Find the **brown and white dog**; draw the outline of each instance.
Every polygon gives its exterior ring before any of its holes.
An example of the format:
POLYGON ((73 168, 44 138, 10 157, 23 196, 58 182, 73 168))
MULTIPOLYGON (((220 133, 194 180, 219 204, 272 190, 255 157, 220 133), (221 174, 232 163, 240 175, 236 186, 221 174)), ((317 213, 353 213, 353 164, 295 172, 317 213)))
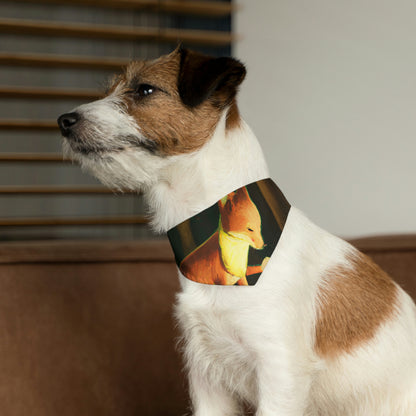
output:
MULTIPOLYGON (((178 296, 176 312, 184 338, 184 350, 194 416, 228 416, 240 414, 242 402, 249 402, 260 416, 416 416, 416 309, 410 297, 371 261, 348 244, 315 226, 297 208, 291 207, 281 239, 258 283, 251 287, 203 285, 187 279, 179 272, 182 290, 178 296)), ((231 58, 212 58, 181 48, 154 61, 132 62, 123 74, 115 79, 105 98, 79 107, 59 118, 66 153, 106 184, 114 188, 142 191, 148 204, 154 229, 163 232, 212 205, 229 193, 247 184, 269 177, 264 157, 255 136, 239 115, 235 99, 238 87, 245 77, 245 66, 231 58)))

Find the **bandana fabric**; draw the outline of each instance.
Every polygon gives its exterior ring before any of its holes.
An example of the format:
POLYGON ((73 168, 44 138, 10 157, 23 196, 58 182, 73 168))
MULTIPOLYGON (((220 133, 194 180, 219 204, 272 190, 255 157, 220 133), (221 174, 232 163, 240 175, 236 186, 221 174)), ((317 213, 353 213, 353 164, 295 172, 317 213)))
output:
POLYGON ((168 231, 168 237, 175 255, 176 262, 183 275, 193 281, 204 284, 221 285, 255 285, 259 279, 280 238, 290 209, 290 205, 274 182, 269 178, 252 183, 229 194, 212 206, 185 221, 168 231))

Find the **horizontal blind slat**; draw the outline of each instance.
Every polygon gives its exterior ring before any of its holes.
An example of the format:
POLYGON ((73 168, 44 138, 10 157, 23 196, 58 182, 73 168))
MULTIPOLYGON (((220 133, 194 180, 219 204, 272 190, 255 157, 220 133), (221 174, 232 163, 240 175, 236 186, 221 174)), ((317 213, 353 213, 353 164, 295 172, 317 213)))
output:
POLYGON ((51 55, 49 54, 36 54, 18 53, 0 52, 0 65, 16 66, 41 67, 62 68, 97 69, 118 71, 123 67, 128 65, 130 61, 126 59, 106 58, 92 58, 80 56, 51 55))
POLYGON ((0 98, 13 98, 36 99, 60 99, 91 100, 95 100, 103 96, 102 92, 95 90, 91 90, 83 89, 85 90, 46 88, 20 87, 6 86, 0 86, 0 98))
POLYGON ((65 185, 59 186, 54 186, 47 185, 43 186, 0 186, 0 195, 4 196, 9 195, 37 195, 41 194, 52 195, 60 195, 83 194, 87 195, 106 194, 111 194, 109 195, 117 194, 117 196, 136 194, 138 195, 138 193, 129 191, 121 192, 101 186, 69 186, 65 185))
POLYGON ((56 121, 52 120, 33 120, 11 119, 0 119, 0 129, 5 130, 37 130, 35 131, 42 130, 58 130, 58 125, 56 121))
POLYGON ((123 40, 140 40, 154 42, 176 43, 183 42, 194 44, 212 46, 222 46, 231 44, 234 39, 233 35, 227 32, 186 29, 156 28, 143 28, 133 27, 127 28, 122 26, 106 25, 96 25, 78 24, 62 22, 55 22, 2 18, 0 21, 0 32, 7 33, 11 33, 21 35, 25 34, 61 37, 93 38, 123 40))
POLYGON ((0 162, 67 162, 68 160, 63 158, 63 155, 59 153, 0 153, 0 162))
POLYGON ((127 216, 85 217, 60 217, 24 218, 21 217, 17 218, 0 218, 0 226, 8 227, 35 226, 77 226, 100 225, 124 225, 147 224, 148 220, 143 216, 133 215, 127 216))
POLYGON ((215 1, 173 0, 40 0, 15 0, 17 1, 31 3, 40 3, 64 5, 93 6, 104 8, 106 7, 110 8, 139 10, 160 13, 167 13, 190 14, 211 17, 221 17, 229 15, 236 9, 232 4, 215 1))

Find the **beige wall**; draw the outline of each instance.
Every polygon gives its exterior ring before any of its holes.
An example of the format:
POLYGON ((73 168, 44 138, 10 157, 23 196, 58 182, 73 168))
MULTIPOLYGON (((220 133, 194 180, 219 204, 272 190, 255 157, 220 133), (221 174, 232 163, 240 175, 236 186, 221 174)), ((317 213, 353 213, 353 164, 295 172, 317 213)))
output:
POLYGON ((248 77, 241 90, 240 105, 244 117, 255 131, 264 148, 271 170, 272 175, 293 205, 303 210, 313 221, 332 232, 346 237, 371 234, 416 232, 416 3, 412 1, 345 1, 319 0, 313 1, 237 0, 241 7, 235 19, 235 31, 242 35, 242 41, 237 43, 233 54, 248 66, 248 77))

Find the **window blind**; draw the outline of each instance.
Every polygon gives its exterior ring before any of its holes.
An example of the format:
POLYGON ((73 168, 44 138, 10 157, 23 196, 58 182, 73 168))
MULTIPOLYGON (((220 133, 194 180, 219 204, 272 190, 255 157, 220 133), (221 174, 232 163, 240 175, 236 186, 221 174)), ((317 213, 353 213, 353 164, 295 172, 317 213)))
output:
POLYGON ((231 19, 234 9, 231 1, 117 0, 16 0, 0 2, 0 240, 88 238, 102 238, 133 239, 151 236, 141 196, 132 193, 118 194, 104 187, 77 166, 63 159, 61 152, 61 141, 56 119, 60 115, 83 103, 99 98, 109 77, 120 70, 132 59, 154 58, 170 51, 181 41, 185 46, 214 55, 229 55, 234 37, 231 31, 231 19))

